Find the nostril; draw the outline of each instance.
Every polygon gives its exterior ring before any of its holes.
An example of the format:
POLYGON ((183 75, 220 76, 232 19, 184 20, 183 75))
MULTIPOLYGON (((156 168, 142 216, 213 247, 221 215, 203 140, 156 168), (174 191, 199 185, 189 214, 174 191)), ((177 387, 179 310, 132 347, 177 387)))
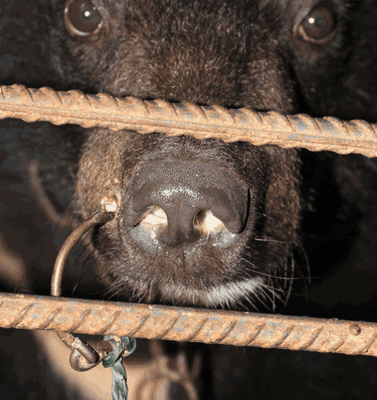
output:
POLYGON ((167 225, 167 216, 163 209, 160 207, 156 206, 152 206, 146 213, 143 218, 141 222, 141 224, 148 226, 155 227, 163 227, 167 225))
POLYGON ((152 240, 158 240, 159 237, 162 230, 166 228, 167 224, 167 218, 166 214, 162 208, 157 206, 151 206, 143 216, 138 228, 143 230, 152 240))
POLYGON ((204 235, 217 233, 222 230, 226 230, 226 228, 222 221, 213 215, 212 211, 208 210, 200 210, 196 215, 194 219, 194 226, 196 230, 200 231, 204 235))

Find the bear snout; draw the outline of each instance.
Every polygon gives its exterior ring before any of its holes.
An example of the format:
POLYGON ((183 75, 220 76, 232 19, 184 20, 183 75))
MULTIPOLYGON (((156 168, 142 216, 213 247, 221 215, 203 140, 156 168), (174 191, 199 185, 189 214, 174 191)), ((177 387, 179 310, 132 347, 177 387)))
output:
POLYGON ((128 186, 124 198, 124 212, 123 221, 125 230, 140 248, 146 250, 162 251, 167 246, 171 248, 189 247, 201 239, 208 237, 213 237, 213 246, 226 246, 233 242, 235 236, 243 232, 247 220, 249 205, 249 193, 248 186, 237 178, 231 171, 227 171, 215 164, 186 161, 164 161, 146 164, 137 172, 128 186))

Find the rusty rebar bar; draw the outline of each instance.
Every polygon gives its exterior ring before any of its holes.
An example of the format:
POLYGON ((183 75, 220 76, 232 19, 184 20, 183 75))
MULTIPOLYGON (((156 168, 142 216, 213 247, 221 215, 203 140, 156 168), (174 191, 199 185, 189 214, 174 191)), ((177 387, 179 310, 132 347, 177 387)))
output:
POLYGON ((27 122, 48 121, 58 125, 69 123, 78 124, 84 127, 104 127, 116 130, 123 129, 132 129, 141 133, 162 132, 170 136, 191 135, 199 139, 218 138, 226 142, 245 141, 258 145, 273 144, 288 148, 301 147, 314 151, 329 150, 342 154, 358 153, 371 157, 377 157, 377 126, 360 120, 346 122, 332 117, 315 118, 305 115, 286 116, 276 112, 261 113, 245 109, 228 109, 219 106, 203 107, 191 103, 173 104, 163 100, 143 101, 131 97, 123 98, 115 98, 107 94, 87 95, 77 91, 56 92, 50 88, 30 89, 20 85, 2 86, 0 90, 0 118, 20 118, 27 122))
POLYGON ((130 337, 179 341, 225 344, 239 346, 256 346, 266 348, 274 348, 339 353, 354 355, 362 355, 377 356, 377 324, 364 322, 343 321, 335 319, 319 319, 304 317, 259 314, 255 313, 200 309, 99 301, 94 301, 26 295, 0 293, 0 327, 7 328, 53 330, 100 335, 130 336, 130 337))

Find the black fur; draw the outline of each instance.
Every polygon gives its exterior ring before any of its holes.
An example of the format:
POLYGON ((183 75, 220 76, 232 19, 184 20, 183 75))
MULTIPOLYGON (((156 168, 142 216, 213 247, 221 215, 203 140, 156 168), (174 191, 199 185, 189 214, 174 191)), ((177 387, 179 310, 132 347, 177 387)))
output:
MULTIPOLYGON (((363 306, 373 300, 376 275, 374 270, 375 162, 358 156, 341 157, 325 153, 317 154, 268 146, 258 148, 244 143, 226 144, 217 140, 199 141, 189 137, 169 138, 157 133, 142 136, 136 132, 109 132, 103 129, 84 131, 74 127, 56 128, 47 124, 29 127, 21 122, 9 121, 2 124, 2 141, 6 157, 3 165, 2 184, 24 175, 28 162, 37 156, 42 163, 44 186, 62 209, 74 198, 76 211, 83 217, 100 210, 106 196, 120 196, 116 219, 96 232, 94 258, 112 282, 112 289, 119 297, 169 304, 259 309, 272 308, 268 299, 287 298, 292 264, 306 268, 306 256, 315 277, 327 267, 336 274, 322 283, 315 280, 309 303, 301 296, 293 297, 286 312, 327 316, 372 319, 363 306), (136 172, 156 161, 166 161, 212 163, 233 173, 248 186, 253 197, 248 224, 235 243, 225 250, 213 248, 210 241, 201 241, 194 250, 166 249, 151 256, 136 246, 122 223, 127 191, 136 172), (330 286, 324 295, 321 289, 330 286), (77 182, 71 179, 77 172, 77 182)), ((106 92, 119 96, 130 95, 145 99, 160 98, 177 102, 191 101, 206 105, 219 104, 229 107, 247 107, 261 111, 273 110, 289 113, 307 112, 315 116, 331 115, 346 119, 361 118, 371 121, 376 120, 375 35, 373 21, 377 8, 372 1, 355 2, 331 1, 206 1, 93 0, 102 17, 102 29, 86 37, 71 34, 63 22, 64 0, 26 2, 19 0, 1 4, 4 21, 1 31, 2 45, 0 57, 1 80, 3 84, 22 83, 35 87, 46 85, 59 89, 79 89, 89 93, 106 92), (302 20, 314 9, 325 9, 332 13, 334 28, 323 42, 310 40, 302 34, 302 20)), ((293 353, 213 348, 205 369, 210 374, 202 388, 206 398, 324 398, 368 398, 368 390, 359 380, 355 386, 323 391, 318 382, 302 385, 308 379, 305 371, 312 367, 321 372, 321 362, 351 363, 350 374, 362 363, 366 376, 375 366, 374 361, 293 353), (294 375, 292 386, 286 375, 294 375), (268 361, 275 367, 269 372, 268 361)), ((38 262, 32 246, 20 246, 13 237, 31 224, 19 218, 22 227, 3 223, 6 243, 18 251, 29 265, 38 262)), ((11 195, 2 199, 5 220, 13 203, 11 195)), ((16 189, 25 195, 19 207, 31 197, 21 179, 16 189)), ((36 266, 34 275, 43 281, 46 268, 36 266)), ((335 368, 331 368, 327 375, 336 382, 335 368)), ((35 204, 31 203, 29 215, 34 215, 35 204)), ((35 214, 36 224, 44 217, 35 214)), ((84 293, 89 281, 83 279, 84 293)), ((45 238, 38 246, 47 246, 45 238)), ((33 283, 34 291, 41 284, 33 283)))

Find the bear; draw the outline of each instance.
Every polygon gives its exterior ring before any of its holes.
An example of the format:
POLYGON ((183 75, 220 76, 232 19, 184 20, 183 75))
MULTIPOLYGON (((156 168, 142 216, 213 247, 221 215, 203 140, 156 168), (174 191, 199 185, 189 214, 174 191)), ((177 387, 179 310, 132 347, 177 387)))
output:
MULTIPOLYGON (((297 246, 297 232, 300 219, 299 164, 296 152, 271 146, 257 147, 243 143, 225 144, 218 140, 200 141, 188 136, 173 138, 154 133, 142 136, 136 132, 127 133, 97 129, 85 140, 79 162, 76 190, 80 210, 86 218, 111 203, 117 216, 96 233, 96 262, 105 264, 117 290, 129 291, 131 297, 157 303, 211 307, 230 307, 240 302, 250 301, 255 293, 276 289, 266 284, 266 279, 288 269, 293 246, 297 246)), ((281 22, 272 31, 268 28, 270 19, 284 12, 296 12, 295 7, 279 10, 279 6, 271 4, 185 3, 157 3, 151 8, 150 3, 111 4, 107 6, 84 1, 66 3, 63 19, 67 34, 67 46, 97 91, 104 91, 117 96, 131 95, 140 98, 157 98, 180 103, 188 101, 210 106, 216 104, 231 107, 244 106, 259 110, 271 110, 294 113, 302 110, 294 86, 306 87, 299 77, 309 75, 312 65, 306 65, 301 73, 301 54, 311 50, 310 45, 331 42, 322 55, 313 51, 313 64, 318 63, 328 76, 321 75, 323 80, 332 81, 331 67, 332 53, 339 58, 340 43, 330 40, 337 30, 347 29, 341 16, 347 9, 340 7, 335 25, 335 9, 322 6, 314 9, 314 18, 309 10, 286 47, 276 41, 277 33, 289 28, 281 22), (282 58, 282 52, 295 54, 295 62, 287 67, 282 58), (323 26, 310 26, 310 18, 329 22, 323 26), (296 69, 295 80, 290 75, 290 68, 296 69), (175 16, 178 8, 183 18, 175 16), (254 30, 246 29, 251 24, 254 30)), ((318 101, 306 96, 313 103, 318 101)))
MULTIPOLYGON (((25 171, 24 165, 36 152, 42 154, 42 161, 54 165, 53 173, 43 175, 43 184, 62 209, 74 199, 72 207, 79 219, 100 211, 115 212, 114 220, 96 229, 93 236, 94 259, 105 279, 111 281, 109 291, 119 299, 171 305, 251 310, 261 310, 275 308, 289 296, 295 265, 307 259, 311 268, 333 263, 332 270, 339 282, 338 258, 352 275, 356 266, 372 263, 373 250, 363 262, 352 260, 366 248, 365 237, 373 237, 374 161, 356 156, 342 157, 328 153, 313 154, 303 150, 288 150, 273 146, 258 147, 242 142, 227 144, 215 139, 199 140, 186 136, 171 138, 157 132, 145 135, 132 131, 113 132, 100 128, 88 130, 67 126, 59 129, 44 123, 33 127, 19 122, 3 122, 2 131, 5 136, 5 170, 25 171), (19 134, 15 144, 6 142, 19 134)), ((38 0, 27 2, 16 0, 2 4, 5 17, 1 66, 3 84, 22 83, 34 87, 47 85, 59 90, 78 89, 88 93, 106 92, 115 96, 132 96, 143 99, 162 99, 177 103, 192 102, 208 107, 216 105, 232 108, 246 107, 258 111, 277 111, 289 114, 304 113, 319 117, 329 115, 345 119, 360 118, 373 122, 376 116, 373 71, 374 42, 373 17, 376 8, 371 1, 249 1, 109 0, 38 0)), ((343 390, 336 386, 343 374, 337 370, 340 363, 351 363, 354 375, 373 371, 373 360, 344 361, 344 356, 324 356, 276 351, 207 346, 200 390, 203 398, 292 397, 292 393, 307 400, 313 397, 366 398, 373 384, 348 386, 348 380, 342 378, 343 390), (311 369, 321 376, 322 383, 303 384, 311 369), (322 362, 336 365, 323 377, 322 362), (265 375, 253 367, 263 363, 265 375), (335 383, 333 391, 327 389, 331 382, 335 383)), ((319 284, 310 289, 314 302, 308 304, 300 295, 289 300, 285 313, 333 316, 334 303, 343 317, 362 316, 370 320, 363 303, 371 300, 373 289, 361 300, 346 281, 340 300, 322 293, 319 284), (343 306, 351 301, 352 313, 343 306)), ((29 279, 33 278, 32 290, 38 289, 47 279, 46 267, 38 266, 29 279)), ((3 233, 8 245, 15 247, 6 228, 3 233)), ((19 252, 29 265, 30 249, 19 252)), ((89 277, 82 280, 85 292, 90 286, 89 277)), ((1 179, 10 181, 16 177, 9 173, 1 179)), ((18 202, 29 203, 28 194, 18 202)), ((26 195, 22 184, 19 192, 26 195)))

